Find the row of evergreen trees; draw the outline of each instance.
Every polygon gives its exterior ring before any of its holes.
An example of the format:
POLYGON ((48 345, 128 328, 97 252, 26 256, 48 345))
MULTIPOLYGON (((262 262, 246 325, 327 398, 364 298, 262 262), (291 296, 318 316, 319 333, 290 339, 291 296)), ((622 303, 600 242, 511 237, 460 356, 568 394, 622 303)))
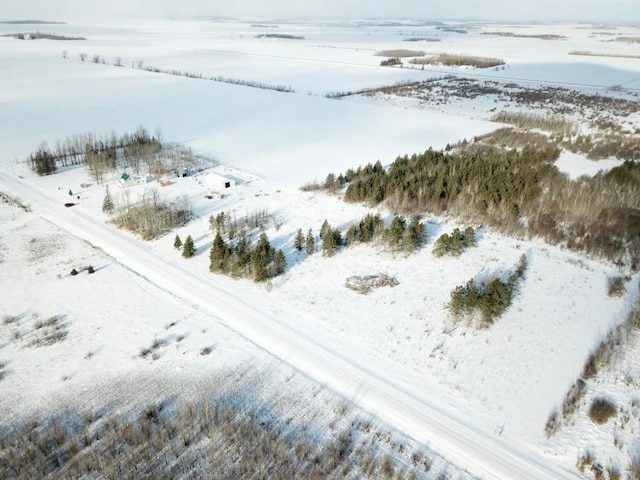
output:
MULTIPOLYGON (((251 277, 257 282, 261 282, 284 273, 287 262, 284 252, 280 249, 276 250, 271 246, 267 235, 263 231, 255 244, 249 243, 244 228, 238 233, 233 226, 235 222, 223 211, 215 216, 210 216, 210 225, 216 232, 210 254, 210 271, 237 277, 251 277)), ((325 219, 319 230, 319 242, 311 229, 305 234, 299 228, 294 238, 294 248, 300 252, 305 251, 308 256, 314 254, 319 243, 324 256, 334 256, 341 247, 355 244, 359 242, 368 243, 375 241, 384 242, 395 251, 411 252, 422 246, 426 240, 425 225, 416 218, 409 223, 402 216, 394 217, 389 228, 385 228, 384 222, 379 214, 369 214, 360 221, 350 226, 345 237, 325 219)), ((186 259, 191 257, 197 253, 190 235, 184 243, 177 234, 174 241, 174 247, 182 250, 182 254, 186 259)))
MULTIPOLYGON (((257 282, 262 282, 284 273, 286 266, 286 258, 282 250, 276 250, 272 247, 266 234, 262 232, 255 245, 248 242, 245 235, 241 234, 236 244, 232 244, 225 241, 217 231, 210 253, 210 271, 214 273, 220 273, 236 277, 251 277, 257 282)), ((178 250, 182 250, 183 258, 191 258, 198 252, 190 235, 183 242, 178 234, 176 235, 173 246, 178 250)))
POLYGON ((503 150, 492 148, 476 148, 451 152, 428 150, 421 154, 399 157, 385 170, 379 162, 338 175, 330 174, 325 181, 324 187, 331 190, 347 185, 344 197, 346 201, 376 204, 384 201, 394 210, 417 214, 425 211, 440 212, 450 210, 485 213, 500 210, 508 217, 517 218, 523 204, 537 197, 541 192, 539 184, 541 179, 558 171, 552 164, 558 157, 560 151, 555 148, 537 149, 525 146, 521 149, 503 150))
POLYGON ((417 218, 413 218, 408 224, 406 219, 402 216, 395 216, 392 221, 389 227, 385 228, 384 223, 379 214, 374 215, 369 214, 359 222, 352 224, 346 232, 345 244, 348 246, 360 242, 367 243, 379 240, 386 244, 394 251, 402 251, 410 253, 421 247, 426 241, 425 225, 417 218))
POLYGON ((435 256, 440 257, 444 255, 448 255, 459 256, 467 247, 476 247, 476 238, 475 231, 472 227, 468 227, 463 231, 456 227, 451 234, 444 234, 439 237, 435 243, 433 251, 435 256))
POLYGON ((492 324, 511 306, 514 296, 518 293, 520 283, 524 277, 528 266, 527 256, 522 254, 514 270, 510 273, 506 282, 502 281, 498 275, 494 278, 489 278, 479 283, 475 279, 471 279, 464 285, 456 287, 451 293, 450 297, 449 308, 453 316, 458 320, 466 318, 475 319, 476 313, 480 315, 478 326, 484 329, 492 324))
POLYGON ((225 242, 221 234, 217 231, 210 253, 210 272, 221 273, 237 277, 251 277, 257 282, 262 282, 284 273, 286 266, 286 257, 281 249, 276 251, 270 244, 268 237, 265 233, 261 233, 256 243, 252 244, 248 242, 246 237, 243 233, 235 245, 225 242))
MULTIPOLYGON (((409 224, 403 216, 395 216, 389 227, 385 228, 384 222, 379 214, 367 214, 364 218, 349 227, 344 237, 339 229, 332 228, 326 218, 321 226, 319 232, 319 242, 324 256, 332 256, 336 254, 340 247, 353 245, 360 242, 367 243, 377 241, 387 244, 393 251, 403 251, 410 253, 421 247, 426 240, 425 225, 415 217, 409 224)), ((294 241, 294 247, 299 251, 305 250, 309 256, 316 251, 316 240, 311 229, 304 235, 302 229, 298 229, 294 241)))

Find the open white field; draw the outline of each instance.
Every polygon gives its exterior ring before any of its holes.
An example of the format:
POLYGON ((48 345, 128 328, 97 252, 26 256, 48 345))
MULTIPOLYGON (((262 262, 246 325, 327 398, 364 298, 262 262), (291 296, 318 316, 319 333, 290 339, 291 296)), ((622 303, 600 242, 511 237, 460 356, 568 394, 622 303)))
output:
MULTIPOLYGON (((112 378, 162 376, 179 387, 218 371, 286 362, 285 372, 298 371, 346 398, 474 476, 485 478, 581 478, 574 463, 588 449, 602 461, 625 468, 634 451, 638 420, 603 434, 581 416, 557 438, 545 439, 545 423, 583 369, 586 359, 608 332, 626 319, 638 295, 638 273, 632 274, 622 297, 607 296, 607 279, 620 273, 620 267, 535 240, 515 240, 478 225, 478 247, 457 258, 433 256, 434 239, 458 226, 456 219, 426 215, 428 244, 411 256, 364 245, 347 248, 332 258, 298 252, 292 247, 297 229, 318 231, 324 219, 343 230, 372 210, 321 192, 302 192, 298 188, 306 182, 380 159, 385 166, 398 155, 414 153, 490 132, 499 126, 469 105, 434 112, 401 99, 325 98, 326 93, 370 88, 451 74, 531 85, 547 82, 605 93, 623 84, 633 96, 640 74, 640 59, 568 55, 576 49, 639 56, 640 45, 606 41, 596 25, 425 25, 408 22, 386 26, 381 23, 277 24, 242 21, 165 20, 114 25, 50 25, 37 28, 63 35, 88 37, 83 41, 0 39, 0 102, 0 190, 31 206, 29 214, 2 206, 0 315, 18 315, 24 322, 4 328, 0 359, 7 373, 0 381, 3 413, 12 417, 38 408, 40 395, 52 399, 89 395, 112 378), (105 188, 92 180, 83 166, 72 167, 38 178, 23 161, 45 140, 51 147, 68 135, 84 133, 133 132, 140 124, 221 163, 211 170, 237 180, 237 186, 224 192, 206 182, 209 170, 161 186, 155 181, 123 190, 116 185, 123 166, 105 178, 118 205, 139 200, 153 188, 168 201, 187 195, 195 218, 178 230, 149 243, 115 228, 101 209, 105 188), (213 240, 208 217, 224 211, 240 219, 265 211, 269 220, 263 230, 287 258, 286 272, 265 285, 209 273, 209 253, 213 240), (511 309, 490 329, 480 330, 453 322, 446 307, 451 290, 474 276, 488 276, 512 267, 524 252, 530 262, 525 282, 511 309), (400 48, 503 58, 507 66, 488 70, 434 66, 422 69, 380 67, 375 51, 400 48), (11 331, 25 329, 38 316, 61 315, 66 333, 62 342, 34 349, 11 331), (399 280, 397 286, 362 296, 344 287, 348 276, 385 273, 399 280), (282 92, 143 70, 141 65, 294 88, 296 92, 282 92), (175 234, 195 239, 197 256, 185 261, 173 247, 175 234), (158 338, 162 340, 157 361, 140 358, 140 350, 158 338), (95 275, 68 276, 71 267, 95 266, 95 275), (261 34, 296 35, 304 39, 255 38, 261 34), (548 40, 535 35, 558 35, 567 38, 548 40), (407 42, 408 37, 438 40, 407 42), (518 37, 486 33, 515 32, 518 37), (123 67, 112 65, 121 56, 123 67), (64 209, 70 199, 78 205, 64 209)), ((597 163, 565 151, 556 165, 574 178, 619 166, 619 158, 597 163)), ((633 403, 639 375, 632 369, 621 398, 633 403)), ((640 35, 640 28, 614 27, 613 35, 640 35)), ((0 33, 34 30, 23 26, 0 24, 0 33)), ((616 370, 601 381, 614 386, 623 373, 616 370)), ((622 357, 622 372, 634 356, 622 357)), ((640 128, 636 114, 630 128, 640 128)), ((389 223, 392 212, 380 211, 389 223)))

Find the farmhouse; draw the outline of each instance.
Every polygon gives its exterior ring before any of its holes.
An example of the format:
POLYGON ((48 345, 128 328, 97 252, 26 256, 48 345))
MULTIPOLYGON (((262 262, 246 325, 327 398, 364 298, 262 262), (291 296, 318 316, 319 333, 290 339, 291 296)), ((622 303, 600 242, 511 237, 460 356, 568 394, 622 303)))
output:
POLYGON ((126 173, 123 173, 118 180, 118 186, 121 188, 125 188, 137 185, 142 185, 148 183, 153 178, 147 175, 136 176, 132 176, 126 173))

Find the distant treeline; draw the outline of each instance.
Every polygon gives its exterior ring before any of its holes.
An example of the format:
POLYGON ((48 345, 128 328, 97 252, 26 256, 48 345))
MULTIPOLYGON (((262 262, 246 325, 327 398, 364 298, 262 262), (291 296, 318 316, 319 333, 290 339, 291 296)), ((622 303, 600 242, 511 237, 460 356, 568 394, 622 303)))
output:
POLYGON ((48 33, 44 33, 36 32, 34 33, 15 33, 0 35, 6 37, 11 37, 16 39, 25 40, 36 40, 40 39, 59 40, 65 41, 74 40, 86 40, 86 37, 73 37, 48 33))
MULTIPOLYGON (((291 86, 271 84, 264 83, 251 80, 237 79, 221 76, 206 76, 199 72, 186 71, 174 69, 165 69, 152 66, 146 66, 143 59, 132 62, 131 67, 150 72, 212 81, 268 90, 272 90, 280 92, 293 93, 296 91, 291 86)), ((107 64, 106 59, 98 55, 93 55, 90 59, 91 63, 102 64, 107 64)), ((116 57, 113 63, 114 66, 123 67, 122 57, 116 57)), ((86 52, 82 52, 77 56, 82 62, 86 61, 89 57, 86 52)), ((68 58, 67 52, 63 51, 63 58, 68 58)))
POLYGON ((0 24, 13 24, 17 25, 36 24, 44 24, 59 25, 66 24, 66 22, 43 21, 41 20, 13 20, 9 21, 0 21, 0 24))
POLYGON ((303 36, 294 35, 286 34, 260 34, 253 37, 258 39, 265 38, 288 39, 297 40, 302 40, 306 38, 303 36))
POLYGON ((503 32, 496 31, 492 32, 481 32, 482 35, 498 36, 503 37, 525 38, 529 38, 547 40, 566 40, 568 37, 562 35, 552 34, 533 34, 529 35, 525 34, 518 34, 511 32, 503 32))

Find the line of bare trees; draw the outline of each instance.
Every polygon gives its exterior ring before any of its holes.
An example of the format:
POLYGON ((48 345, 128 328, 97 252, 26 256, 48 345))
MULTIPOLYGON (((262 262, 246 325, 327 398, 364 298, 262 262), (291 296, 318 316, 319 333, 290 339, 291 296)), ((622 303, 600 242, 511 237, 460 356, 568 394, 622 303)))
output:
POLYGON ((129 190, 125 190, 125 194, 121 198, 119 207, 120 213, 112 221, 116 226, 130 231, 139 235, 145 240, 150 240, 158 238, 174 229, 184 225, 189 221, 192 212, 188 196, 182 196, 172 202, 168 202, 160 197, 158 190, 154 188, 146 192, 141 202, 132 206, 130 202, 129 190))
POLYGON ((103 184, 106 176, 120 168, 137 174, 146 171, 157 179, 171 170, 184 169, 202 169, 210 160, 196 155, 189 146, 163 144, 159 128, 153 135, 143 127, 139 127, 135 132, 118 135, 113 131, 109 134, 99 135, 91 132, 83 134, 70 136, 62 140, 58 140, 53 148, 49 148, 46 143, 41 144, 38 150, 28 158, 32 169, 40 175, 48 175, 54 173, 58 168, 86 164, 90 178, 99 184, 103 184))

